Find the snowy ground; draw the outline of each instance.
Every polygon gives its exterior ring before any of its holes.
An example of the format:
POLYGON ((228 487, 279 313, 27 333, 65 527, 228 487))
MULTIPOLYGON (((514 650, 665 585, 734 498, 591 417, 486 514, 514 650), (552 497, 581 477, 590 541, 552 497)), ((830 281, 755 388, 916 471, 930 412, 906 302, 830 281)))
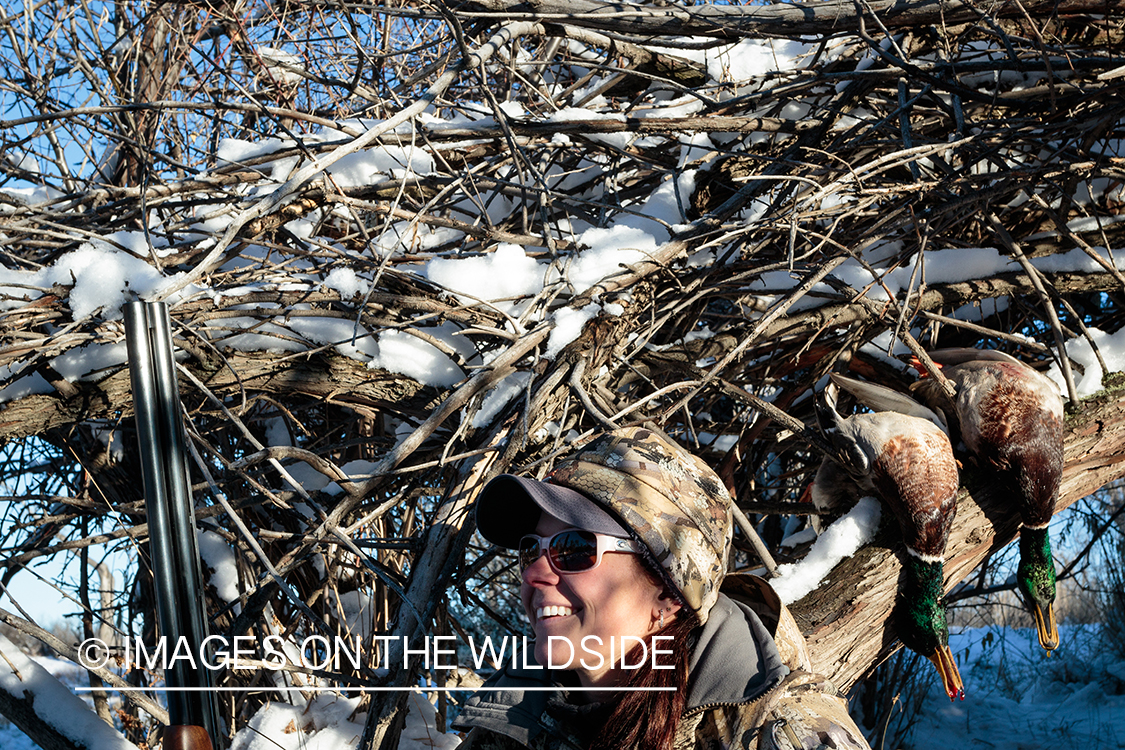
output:
MULTIPOLYGON (((1049 659, 1039 647, 1032 630, 970 628, 951 635, 951 644, 966 685, 967 699, 951 704, 934 677, 909 740, 902 746, 914 750, 1030 750, 1034 748, 1125 748, 1125 660, 1108 652, 1095 626, 1061 626, 1062 647, 1049 659)), ((234 746, 240 750, 286 750, 354 747, 362 728, 362 717, 352 716, 355 701, 324 694, 300 710, 280 703, 262 710, 238 736, 234 746)), ((426 701, 412 696, 412 709, 400 749, 455 748, 457 737, 438 734, 433 727, 433 709, 426 701)), ((4 750, 36 750, 34 743, 13 726, 1 726, 0 747, 4 750)), ((64 680, 62 662, 40 658, 39 662, 64 680)))
POLYGON ((1097 628, 1088 626, 1060 626, 1061 647, 1049 658, 1039 646, 1033 630, 971 629, 951 635, 950 644, 958 660, 968 697, 962 702, 950 703, 936 677, 932 680, 918 722, 908 744, 912 750, 951 750, 955 749, 1028 750, 1035 748, 1125 748, 1125 660, 1105 649, 1097 628))

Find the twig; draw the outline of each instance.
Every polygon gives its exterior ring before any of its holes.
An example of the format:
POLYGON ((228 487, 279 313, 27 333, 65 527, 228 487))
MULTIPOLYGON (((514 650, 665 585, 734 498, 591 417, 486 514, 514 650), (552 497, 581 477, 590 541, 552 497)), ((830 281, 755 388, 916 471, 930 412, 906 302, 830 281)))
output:
POLYGON ((583 386, 581 380, 586 368, 586 360, 580 356, 576 358, 568 383, 572 390, 588 413, 608 431, 617 429, 618 425, 595 405, 583 386))
POLYGON ((670 408, 667 413, 673 413, 689 403, 702 389, 722 372, 752 344, 756 343, 758 336, 825 277, 847 260, 848 256, 835 256, 812 272, 790 293, 776 304, 758 320, 746 336, 717 363, 709 368, 708 372, 697 387, 670 408))
POLYGON ((1019 245, 1010 235, 993 212, 987 215, 989 224, 1001 242, 1024 269, 1040 297, 1041 304, 1050 322, 1056 345, 1056 356, 1066 383, 1071 406, 1076 407, 1079 401, 1059 319, 1039 273, 1030 262, 1019 245))
POLYGON ((921 315, 929 320, 943 324, 965 329, 981 335, 1010 342, 1038 353, 1050 353, 1050 348, 1028 337, 1013 335, 1003 331, 989 328, 967 321, 960 320, 928 311, 922 311, 921 315))
POLYGON ((719 384, 722 390, 735 398, 748 404, 772 420, 802 437, 824 455, 830 457, 836 454, 834 449, 819 433, 772 404, 751 393, 740 387, 720 379, 719 384))
POLYGON ((777 576, 778 570, 776 562, 749 519, 736 503, 732 502, 731 507, 734 520, 750 542, 755 552, 772 576, 777 576))

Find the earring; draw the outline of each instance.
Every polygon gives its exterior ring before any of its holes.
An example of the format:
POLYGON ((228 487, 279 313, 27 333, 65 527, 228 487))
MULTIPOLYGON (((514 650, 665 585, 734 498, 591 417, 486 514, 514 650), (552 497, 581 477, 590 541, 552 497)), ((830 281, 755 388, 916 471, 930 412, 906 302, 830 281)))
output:
POLYGON ((663 630, 664 624, 664 609, 659 609, 659 617, 658 628, 663 630))

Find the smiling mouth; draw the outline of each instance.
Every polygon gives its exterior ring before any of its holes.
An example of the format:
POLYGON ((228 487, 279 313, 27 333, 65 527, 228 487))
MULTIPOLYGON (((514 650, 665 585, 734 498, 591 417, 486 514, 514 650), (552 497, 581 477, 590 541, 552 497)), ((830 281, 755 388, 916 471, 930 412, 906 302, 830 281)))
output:
POLYGON ((568 616, 574 614, 574 610, 570 607, 558 606, 537 607, 536 614, 537 620, 542 620, 554 617, 568 616))

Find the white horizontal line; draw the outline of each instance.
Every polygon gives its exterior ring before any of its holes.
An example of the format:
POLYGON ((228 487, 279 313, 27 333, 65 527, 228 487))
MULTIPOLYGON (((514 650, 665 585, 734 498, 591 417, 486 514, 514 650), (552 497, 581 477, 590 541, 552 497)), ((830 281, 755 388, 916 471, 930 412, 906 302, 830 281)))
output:
POLYGON ((158 693, 181 692, 258 692, 295 690, 305 692, 330 692, 349 691, 372 692, 486 692, 504 690, 520 690, 528 692, 549 691, 575 691, 594 692, 601 691, 624 692, 663 692, 676 691, 676 687, 526 687, 522 688, 504 687, 420 687, 348 686, 326 687, 300 686, 280 687, 276 686, 266 687, 115 687, 107 686, 98 688, 86 687, 74 687, 75 693, 96 692, 147 692, 158 693))

